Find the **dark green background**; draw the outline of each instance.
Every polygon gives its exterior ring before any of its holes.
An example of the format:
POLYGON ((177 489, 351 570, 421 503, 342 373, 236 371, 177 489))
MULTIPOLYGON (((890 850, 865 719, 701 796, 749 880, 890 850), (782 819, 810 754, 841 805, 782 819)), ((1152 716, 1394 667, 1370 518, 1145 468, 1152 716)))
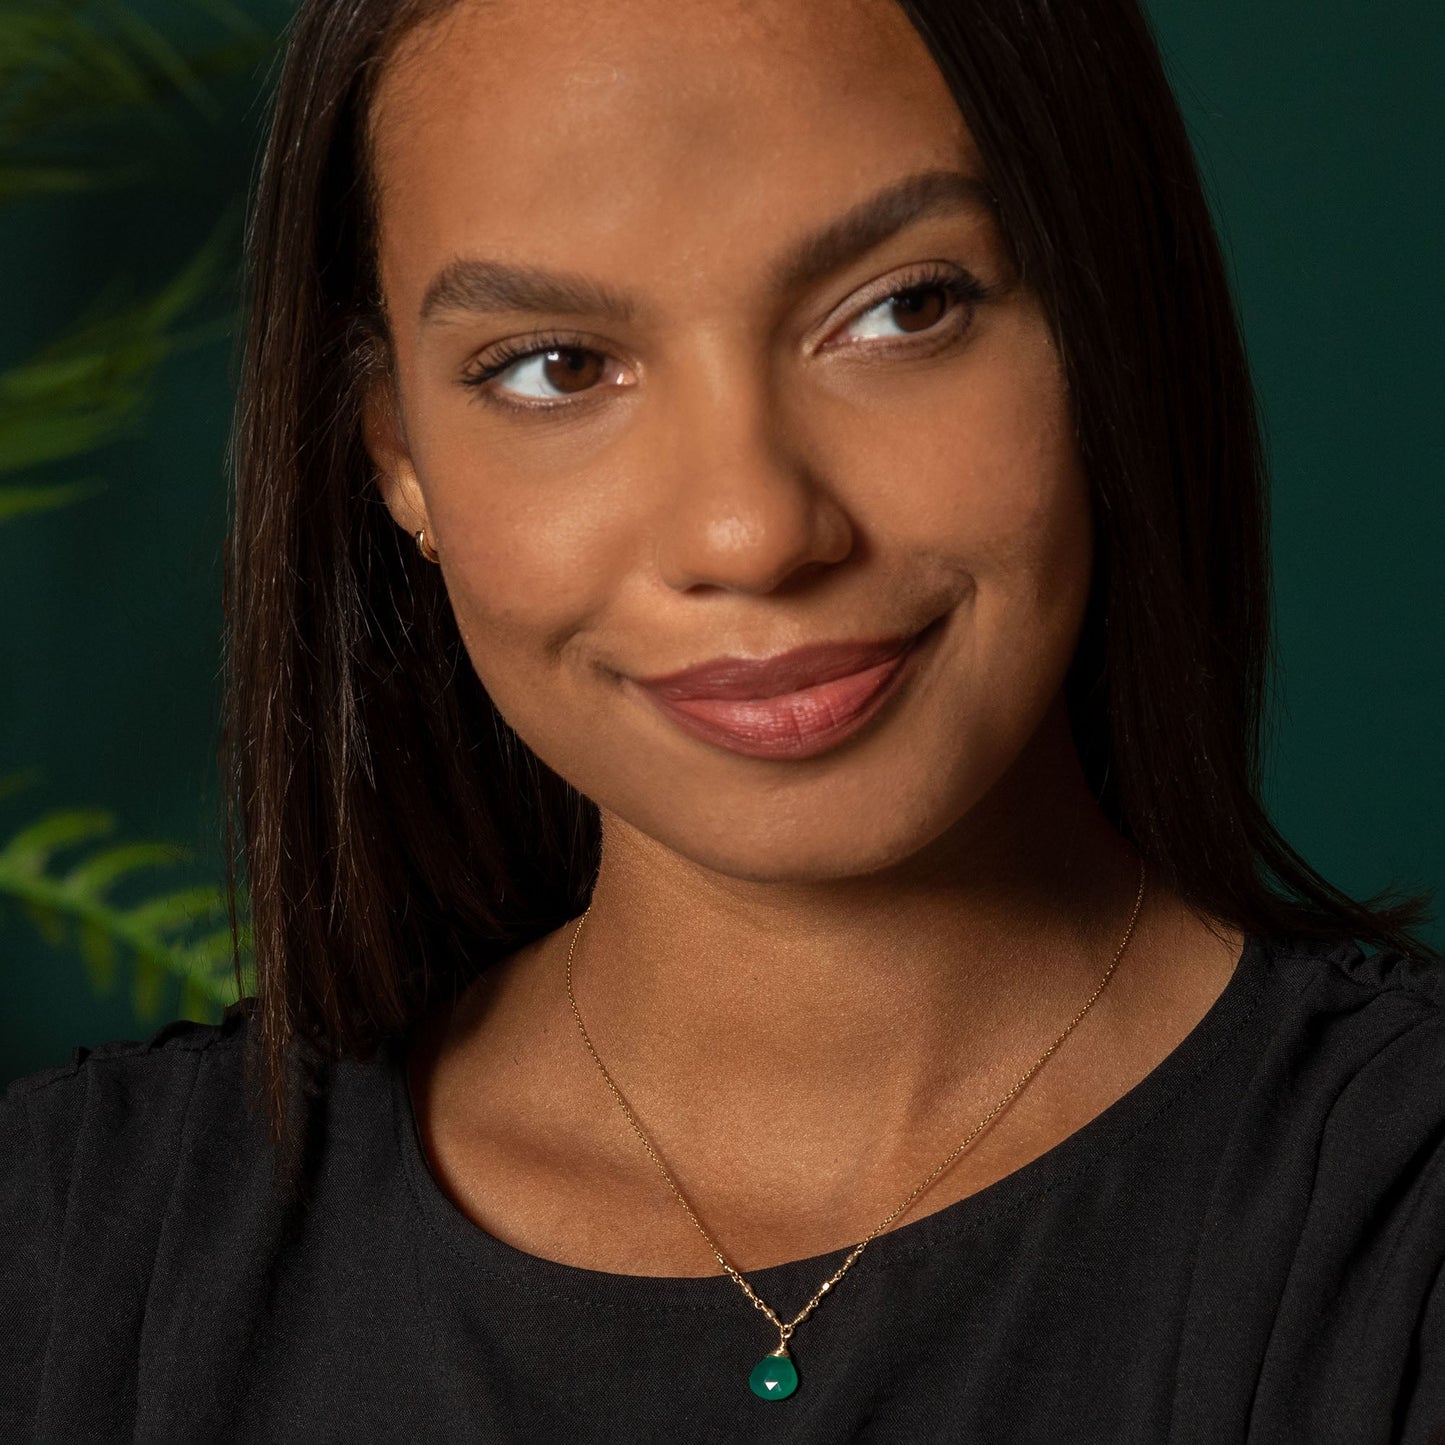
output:
MULTIPOLYGON (((1195 140, 1234 274, 1273 454, 1278 659, 1275 736, 1269 754, 1267 799, 1283 831, 1314 866, 1358 897, 1394 883, 1437 887, 1445 877, 1441 548, 1445 541, 1442 307, 1438 63, 1445 46, 1445 9, 1436 4, 1156 0, 1151 12, 1195 140)), ((231 397, 229 346, 221 341, 165 365, 144 429, 66 474, 102 474, 108 488, 88 502, 0 527, 0 774, 39 765, 42 784, 0 805, 0 838, 48 807, 101 806, 118 813, 124 837, 174 840, 196 848, 198 861, 168 882, 219 876, 215 771, 224 449, 231 397)), ((166 279, 204 238, 227 199, 245 188, 256 142, 258 74, 227 91, 227 121, 195 131, 198 164, 121 194, 10 207, 0 223, 0 364, 11 363, 72 318, 114 273, 144 286, 166 279)), ((0 918, 0 1081, 65 1059, 74 1045, 150 1033, 130 1012, 124 967, 114 996, 95 998, 76 956, 48 948, 13 911, 0 918)), ((159 1019, 174 1016, 179 996, 169 990, 159 1019)))

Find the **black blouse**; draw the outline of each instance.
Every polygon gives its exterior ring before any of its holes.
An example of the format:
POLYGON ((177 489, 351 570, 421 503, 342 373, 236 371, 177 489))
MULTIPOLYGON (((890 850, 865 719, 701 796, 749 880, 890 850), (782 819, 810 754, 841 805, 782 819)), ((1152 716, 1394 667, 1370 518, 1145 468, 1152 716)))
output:
MULTIPOLYGON (((457 1210, 433 1179, 420 1146, 399 1041, 367 1061, 333 1064, 308 1104, 312 1141, 301 1192, 274 1191, 262 1116, 242 1109, 243 1010, 217 1025, 172 1022, 145 1042, 110 1042, 10 1085, 0 1108, 0 1440, 651 1442, 969 1442, 973 1445, 1228 1445, 1232 1442, 1440 1445, 1445 1441, 1445 990, 1437 967, 1346 943, 1312 945, 1249 938, 1230 982, 1190 1034, 1138 1085, 1062 1143, 980 1192, 879 1235, 791 1342, 801 1384, 786 1400, 759 1399, 748 1386, 751 1369, 776 1343, 776 1332, 728 1277, 624 1277, 539 1259, 495 1239, 457 1210)), ((750 1272, 748 1278, 782 1317, 792 1318, 847 1250, 750 1272)))

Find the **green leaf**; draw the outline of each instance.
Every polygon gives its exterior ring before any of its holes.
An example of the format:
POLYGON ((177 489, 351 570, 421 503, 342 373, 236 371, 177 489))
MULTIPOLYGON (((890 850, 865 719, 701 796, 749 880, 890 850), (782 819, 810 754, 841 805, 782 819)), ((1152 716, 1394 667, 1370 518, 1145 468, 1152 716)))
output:
POLYGON ((64 941, 63 917, 59 911, 53 907, 33 900, 25 900, 22 905, 27 916, 45 941, 52 947, 59 947, 64 941))
POLYGON ((23 471, 93 451, 122 435, 140 416, 155 369, 169 356, 225 336, 231 322, 217 317, 182 332, 176 324, 215 292, 227 266, 236 217, 229 211, 181 272, 164 286, 139 301, 90 309, 69 331, 23 362, 0 373, 0 473, 23 471))
POLYGON ((92 855, 64 876, 62 886, 71 892, 91 897, 101 897, 115 880, 127 873, 143 868, 166 865, 187 860, 191 855, 189 851, 177 845, 165 843, 133 843, 102 850, 92 855))
POLYGON ((194 942, 188 950, 193 964, 198 970, 212 977, 231 977, 233 949, 231 930, 227 927, 207 933, 194 942))
POLYGON ((58 508, 98 493, 104 488, 98 483, 82 481, 32 487, 13 485, 0 487, 0 523, 30 513, 58 508))
MULTIPOLYGON (((206 122, 220 119, 221 78, 251 76, 277 40, 230 0, 0 0, 0 201, 76 194, 176 174, 176 162, 205 164, 218 137, 206 122), (192 44, 196 19, 217 27, 203 45, 192 44), (186 19, 184 47, 172 38, 171 15, 186 19)), ((97 480, 26 475, 37 468, 73 460, 124 437, 141 419, 157 368, 190 348, 213 343, 233 331, 240 205, 226 209, 208 240, 166 284, 138 297, 112 282, 53 341, 0 374, 0 522, 68 505, 100 490, 97 480)), ((212 927, 226 900, 215 886, 180 887, 129 906, 107 897, 120 880, 191 857, 187 849, 150 841, 85 848, 115 830, 112 816, 94 808, 50 812, 0 841, 0 901, 18 902, 50 944, 76 948, 93 989, 114 990, 119 968, 131 966, 132 1002, 139 1018, 154 1018, 167 980, 177 978, 192 1016, 215 1018, 237 988, 229 931, 212 927), (73 846, 83 855, 57 866, 54 855, 73 846)), ((0 778, 0 800, 34 783, 34 771, 0 778)), ((241 920, 242 948, 251 948, 249 925, 241 920)))
MULTIPOLYGON (((160 1006, 164 981, 173 977, 190 989, 190 999, 226 1004, 238 997, 229 926, 213 926, 226 915, 226 895, 218 885, 202 884, 180 888, 124 908, 107 900, 106 892, 118 879, 144 868, 170 864, 190 856, 190 850, 172 844, 143 842, 99 848, 58 876, 46 871, 52 853, 112 827, 110 815, 91 810, 59 810, 45 816, 16 833, 0 856, 0 895, 17 901, 52 947, 65 945, 71 922, 90 983, 100 993, 114 988, 118 959, 132 958, 132 1003, 140 1019, 149 1020, 160 1006)), ((252 948, 250 922, 238 916, 243 981, 254 992, 254 963, 245 955, 252 948)), ((33 780, 33 773, 0 777, 0 790, 16 791, 33 780)), ((245 891, 238 890, 238 910, 245 891)))
POLYGON ((89 167, 65 166, 40 162, 30 164, 12 162, 0 165, 0 201, 9 202, 35 195, 49 195, 81 192, 96 189, 98 171, 89 167))
MULTIPOLYGON (((171 102, 178 97, 211 121, 219 120, 219 105, 205 79, 247 74, 274 49, 278 38, 231 6, 214 0, 187 0, 184 9, 208 16, 227 35, 224 40, 182 54, 157 25, 141 17, 138 6, 107 0, 8 0, 0 9, 0 146, 36 145, 134 113, 159 129, 174 121, 171 102)), ((146 10, 163 25, 168 18, 153 5, 146 10)))
POLYGON ((91 985, 97 993, 108 994, 113 991, 115 980, 116 949, 114 936, 101 924, 90 918, 83 918, 79 924, 78 939, 91 985))
POLYGON ((128 42, 135 52, 149 62, 153 70, 176 92, 185 96, 203 113, 214 119, 217 111, 215 103, 186 59, 161 33, 145 21, 136 9, 115 3, 111 0, 95 0, 98 9, 109 17, 123 42, 128 42))
POLYGON ((111 814, 98 810, 61 810, 48 815, 15 834, 0 852, 0 868, 10 869, 22 874, 37 874, 44 869, 52 853, 59 848, 113 831, 116 822, 111 814))
MULTIPOLYGON (((37 358, 0 375, 0 400, 14 405, 44 403, 58 397, 70 401, 85 394, 88 389, 126 377, 138 376, 152 369, 165 352, 161 342, 147 334, 122 336, 123 346, 112 346, 113 337, 98 334, 93 324, 69 338, 72 344, 62 347, 58 343, 42 352, 37 358)), ((130 308, 129 317, 136 325, 145 326, 148 320, 135 308, 130 308)))
POLYGON ((152 949, 140 949, 134 959, 132 995, 132 1006, 137 1019, 146 1022, 154 1020, 160 1011, 162 987, 169 973, 168 962, 164 954, 152 949))
POLYGON ((199 885, 149 900, 124 912, 124 916, 133 928, 147 932, 160 933, 172 931, 198 922, 225 907, 224 896, 221 889, 213 885, 199 885))
POLYGON ((6 100, 0 113, 6 130, 20 137, 28 130, 85 115, 95 116, 116 108, 156 102, 162 92, 130 52, 125 43, 71 12, 77 7, 61 4, 29 5, 12 0, 0 12, 0 93, 6 100))
POLYGON ((188 978, 182 982, 180 998, 180 1016, 204 1023, 218 1023, 221 1019, 223 1006, 219 1000, 209 993, 194 979, 188 978))

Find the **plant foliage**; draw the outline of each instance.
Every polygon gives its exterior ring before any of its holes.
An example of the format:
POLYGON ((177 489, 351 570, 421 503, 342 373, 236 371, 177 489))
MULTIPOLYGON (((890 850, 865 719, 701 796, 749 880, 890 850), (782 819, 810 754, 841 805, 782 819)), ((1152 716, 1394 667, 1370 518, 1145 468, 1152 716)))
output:
MULTIPOLYGON (((177 33, 200 28, 205 44, 183 44, 123 0, 0 0, 0 203, 102 190, 168 175, 177 155, 204 156, 205 126, 223 110, 212 82, 249 73, 274 49, 275 35, 225 0, 180 0, 148 7, 172 20, 177 33)), ((236 995, 235 958, 224 890, 210 883, 158 886, 155 871, 193 861, 190 851, 172 843, 121 840, 113 814, 92 807, 45 810, 0 839, 0 902, 22 911, 49 945, 78 953, 93 989, 104 995, 116 990, 120 965, 129 968, 130 1002, 138 1020, 156 1019, 167 980, 179 979, 181 1015, 212 1022, 236 995)), ((139 425, 159 364, 183 349, 214 340, 230 330, 235 305, 226 288, 240 226, 235 204, 175 276, 139 299, 114 282, 64 332, 0 374, 0 524, 82 501, 105 485, 96 476, 36 477, 36 470, 79 462, 139 425)), ((0 802, 39 780, 34 769, 0 778, 0 802)), ((244 990, 255 988, 248 925, 238 929, 244 990)))
MULTIPOLYGON (((73 328, 17 365, 0 373, 0 479, 26 473, 44 464, 70 460, 92 452, 130 430, 139 421, 156 368, 168 355, 223 334, 227 323, 220 319, 181 330, 178 324, 214 293, 221 275, 232 225, 228 216, 180 274, 149 296, 125 305, 103 297, 73 328)), ((0 482, 0 521, 75 501, 97 490, 95 483, 75 481, 45 485, 6 482, 0 482)))
MULTIPOLYGON (((53 810, 16 831, 0 849, 0 896, 17 904, 51 947, 78 947, 94 991, 105 995, 115 990, 117 960, 125 955, 132 966, 131 1005, 138 1020, 155 1020, 161 1006, 163 984, 169 976, 181 979, 181 1012, 186 1017, 212 1022, 235 996, 234 958, 224 891, 211 884, 184 886, 126 903, 113 896, 122 880, 146 870, 190 860, 189 851, 167 842, 110 842, 117 825, 112 815, 101 810, 53 810), (66 852, 73 856, 62 866, 56 856, 66 852)), ((17 791, 34 777, 21 775, 0 780, 0 795, 17 791)), ((246 961, 247 991, 255 986, 246 961)))
POLYGON ((128 184, 154 174, 164 155, 155 142, 186 145, 189 129, 174 108, 176 103, 210 121, 217 117, 220 107, 207 82, 254 67, 274 46, 272 34, 226 0, 191 0, 171 6, 168 17, 176 23, 206 21, 225 37, 189 55, 133 6, 118 0, 6 0, 0 7, 0 202, 128 184), (127 122, 142 126, 151 141, 144 149, 116 144, 127 122))

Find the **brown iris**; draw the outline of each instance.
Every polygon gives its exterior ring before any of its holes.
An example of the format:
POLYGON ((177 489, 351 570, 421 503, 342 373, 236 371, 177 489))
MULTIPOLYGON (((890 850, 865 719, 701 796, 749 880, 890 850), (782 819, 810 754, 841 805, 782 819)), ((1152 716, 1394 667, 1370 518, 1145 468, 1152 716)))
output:
POLYGON ((596 353, 577 348, 552 349, 544 353, 544 376, 548 384, 563 392, 581 392, 596 384, 600 379, 603 359, 596 353))
POLYGON ((946 311, 949 297, 945 287, 935 283, 928 285, 910 288, 894 297, 891 302, 897 322, 904 330, 923 331, 937 324, 946 311))

